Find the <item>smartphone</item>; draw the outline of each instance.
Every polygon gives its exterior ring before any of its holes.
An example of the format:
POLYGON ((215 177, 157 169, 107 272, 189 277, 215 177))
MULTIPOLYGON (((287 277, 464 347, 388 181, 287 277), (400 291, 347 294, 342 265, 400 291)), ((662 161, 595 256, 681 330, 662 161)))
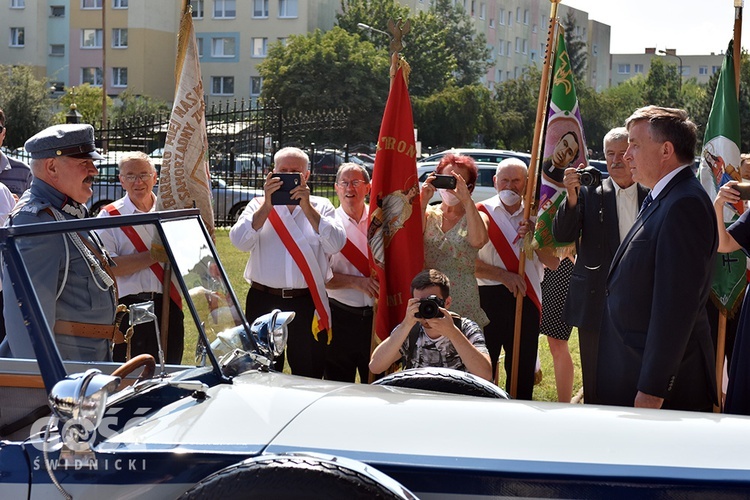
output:
POLYGON ((301 175, 296 172, 289 173, 275 173, 271 176, 282 179, 282 184, 279 190, 275 192, 271 195, 271 199, 272 205, 299 205, 300 200, 290 198, 290 191, 301 184, 301 175))
POLYGON ((733 186, 733 189, 737 190, 740 194, 740 200, 750 200, 750 182, 741 182, 733 186))
POLYGON ((455 189, 457 182, 456 178, 452 175, 444 175, 436 174, 436 175, 432 182, 433 187, 437 189, 455 189))

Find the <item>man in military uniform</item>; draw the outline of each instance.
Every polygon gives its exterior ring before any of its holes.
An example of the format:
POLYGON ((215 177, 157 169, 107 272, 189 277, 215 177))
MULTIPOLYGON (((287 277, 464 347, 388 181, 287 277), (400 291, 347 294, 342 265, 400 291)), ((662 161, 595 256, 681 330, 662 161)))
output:
MULTIPOLYGON (((54 332, 58 348, 64 360, 102 361, 111 359, 110 346, 116 330, 114 325, 116 306, 114 282, 108 271, 107 258, 97 237, 90 232, 48 235, 19 240, 19 248, 48 323, 54 332)), ((25 147, 32 157, 31 166, 35 179, 29 191, 11 214, 10 224, 15 225, 83 218, 88 214, 85 204, 92 194, 92 183, 98 172, 92 160, 104 159, 95 150, 93 129, 89 124, 52 125, 26 141, 25 147)), ((6 268, 4 276, 6 339, 0 347, 0 355, 28 358, 35 357, 17 302, 14 291, 10 285, 6 268)))

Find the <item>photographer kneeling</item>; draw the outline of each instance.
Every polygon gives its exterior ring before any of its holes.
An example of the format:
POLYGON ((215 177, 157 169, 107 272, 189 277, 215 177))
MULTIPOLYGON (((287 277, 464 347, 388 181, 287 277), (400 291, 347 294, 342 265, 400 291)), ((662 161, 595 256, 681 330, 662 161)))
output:
POLYGON ((450 285, 448 277, 436 269, 427 269, 416 275, 411 284, 412 299, 409 299, 404 319, 374 351, 369 364, 370 372, 381 373, 400 359, 403 368, 444 367, 467 372, 488 380, 492 378, 490 360, 482 331, 474 321, 453 314, 447 309, 451 306, 450 285))

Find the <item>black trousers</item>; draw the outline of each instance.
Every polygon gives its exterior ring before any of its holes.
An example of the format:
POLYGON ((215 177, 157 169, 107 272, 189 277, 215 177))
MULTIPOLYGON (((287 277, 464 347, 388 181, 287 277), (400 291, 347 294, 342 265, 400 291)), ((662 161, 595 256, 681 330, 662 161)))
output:
MULTIPOLYGON (((288 329, 289 336, 287 345, 286 354, 292 374, 322 379, 324 375, 328 336, 327 332, 321 332, 316 340, 312 332, 312 323, 315 309, 312 297, 308 295, 292 298, 285 298, 255 289, 251 288, 248 292, 246 300, 246 316, 250 324, 258 317, 275 309, 279 309, 283 311, 294 311, 296 314, 288 329)), ((273 366, 278 371, 283 371, 284 358, 283 355, 273 366)))
MULTIPOLYGON (((167 345, 164 353, 166 362, 172 364, 181 364, 184 348, 184 316, 182 310, 171 300, 169 311, 169 329, 167 337, 167 345)), ((158 345, 156 337, 156 329, 152 321, 134 326, 134 334, 131 340, 131 358, 144 353, 151 354, 159 363, 158 350, 158 345)), ((149 294, 129 295, 119 299, 119 303, 128 306, 149 300, 154 300, 154 311, 159 323, 159 330, 161 326, 163 294, 149 294)), ((124 343, 115 345, 113 352, 113 361, 125 362, 127 345, 124 343)), ((120 325, 120 330, 124 336, 130 324, 128 314, 123 319, 120 325)), ((188 363, 193 363, 195 360, 184 360, 188 363)))
MULTIPOLYGON (((484 334, 493 369, 493 377, 495 376, 501 348, 505 351, 506 390, 510 392, 510 375, 512 371, 512 360, 514 333, 516 299, 504 285, 479 286, 480 304, 489 317, 490 323, 484 327, 484 334)), ((517 390, 516 399, 531 400, 533 392, 535 368, 537 355, 540 318, 540 311, 527 296, 523 300, 517 390)))
POLYGON ((355 382, 357 372, 362 383, 368 383, 369 375, 369 366, 373 316, 371 307, 363 308, 349 308, 333 300, 329 300, 332 316, 332 339, 326 357, 325 379, 346 382, 355 382))
POLYGON ((6 331, 5 327, 3 309, 4 305, 3 296, 2 292, 0 290, 0 342, 2 342, 6 335, 6 331))

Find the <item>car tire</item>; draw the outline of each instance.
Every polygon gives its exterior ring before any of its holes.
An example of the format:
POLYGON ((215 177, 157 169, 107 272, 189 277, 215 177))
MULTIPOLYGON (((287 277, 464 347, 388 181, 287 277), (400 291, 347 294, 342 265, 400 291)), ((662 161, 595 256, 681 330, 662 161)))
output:
POLYGON ((181 500, 237 500, 249 498, 273 499, 278 500, 305 498, 322 498, 336 500, 363 499, 411 499, 416 497, 394 480, 360 462, 333 457, 303 454, 263 456, 241 462, 221 470, 209 476, 194 486, 180 497, 181 500))
POLYGON ((228 222, 233 225, 238 221, 241 215, 247 206, 248 202, 241 202, 232 207, 229 212, 228 222))
POLYGON ((93 205, 89 211, 89 217, 96 217, 103 208, 105 206, 113 202, 110 200, 100 200, 93 205))
POLYGON ((463 395, 499 399, 511 399, 506 392, 494 384, 472 374, 457 370, 435 367, 437 368, 416 368, 393 373, 373 382, 374 385, 408 388, 463 395))

